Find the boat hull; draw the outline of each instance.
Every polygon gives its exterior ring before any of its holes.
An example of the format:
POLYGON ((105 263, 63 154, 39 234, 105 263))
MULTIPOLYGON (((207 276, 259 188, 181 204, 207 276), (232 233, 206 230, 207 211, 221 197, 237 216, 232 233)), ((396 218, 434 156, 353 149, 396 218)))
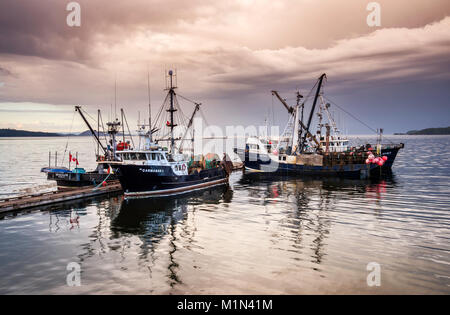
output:
POLYGON ((118 177, 127 198, 140 197, 163 197, 188 193, 215 186, 224 185, 228 184, 228 177, 225 171, 220 167, 202 170, 194 174, 177 176, 172 170, 170 166, 131 165, 121 165, 118 169, 118 177))
POLYGON ((79 173, 63 172, 65 173, 57 172, 47 172, 47 180, 55 180, 59 189, 67 189, 81 187, 91 186, 95 186, 100 184, 104 181, 108 182, 117 180, 117 176, 114 174, 101 173, 95 172, 79 173))
POLYGON ((381 149, 381 156, 387 156, 388 159, 387 159, 382 167, 383 170, 390 170, 392 167, 396 157, 400 149, 404 148, 404 144, 402 142, 401 144, 391 145, 384 145, 381 149))
POLYGON ((235 153, 237 153, 244 164, 245 171, 252 173, 261 173, 286 176, 290 175, 301 176, 338 177, 353 178, 357 178, 361 179, 368 178, 375 174, 379 173, 380 167, 375 164, 341 164, 330 166, 322 166, 304 165, 271 160, 267 154, 253 153, 240 149, 235 149, 235 153))

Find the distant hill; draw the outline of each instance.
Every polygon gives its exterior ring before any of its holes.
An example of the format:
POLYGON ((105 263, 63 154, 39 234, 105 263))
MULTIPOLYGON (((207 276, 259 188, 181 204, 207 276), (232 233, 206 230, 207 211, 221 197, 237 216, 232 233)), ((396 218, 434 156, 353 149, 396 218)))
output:
MULTIPOLYGON (((75 135, 79 136, 91 136, 92 134, 90 130, 87 130, 78 134, 75 135)), ((104 137, 102 136, 107 136, 107 133, 100 132, 99 136, 104 137)), ((97 131, 94 132, 97 134, 97 131)))
POLYGON ((29 131, 12 129, 0 129, 0 137, 57 137, 62 136, 62 135, 58 133, 38 132, 29 131))
MULTIPOLYGON (((79 133, 60 133, 40 132, 28 131, 24 130, 8 129, 0 129, 0 137, 44 137, 75 136, 90 136, 92 135, 90 130, 87 130, 83 132, 79 133)), ((101 132, 100 133, 100 137, 108 136, 107 133, 101 132)), ((122 136, 122 133, 118 133, 117 136, 122 136)))
POLYGON ((439 128, 428 128, 420 130, 415 130, 409 131, 405 134, 408 135, 450 135, 450 125, 449 127, 439 128))
MULTIPOLYGON (((92 136, 92 134, 90 130, 87 130, 78 134, 76 134, 74 135, 81 136, 92 136)), ((108 136, 108 134, 103 132, 100 132, 99 136, 101 137, 108 136)), ((115 135, 117 136, 122 136, 122 132, 120 132, 115 135)), ((97 132, 95 129, 95 133, 97 134, 97 132)))

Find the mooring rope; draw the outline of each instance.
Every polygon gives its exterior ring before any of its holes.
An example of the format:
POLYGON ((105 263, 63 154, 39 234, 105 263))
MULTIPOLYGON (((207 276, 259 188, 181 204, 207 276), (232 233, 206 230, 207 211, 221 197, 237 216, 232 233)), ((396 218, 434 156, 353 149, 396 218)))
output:
POLYGON ((101 183, 92 189, 93 190, 98 190, 98 188, 102 185, 104 184, 102 183, 106 183, 106 181, 112 173, 110 173, 101 183))

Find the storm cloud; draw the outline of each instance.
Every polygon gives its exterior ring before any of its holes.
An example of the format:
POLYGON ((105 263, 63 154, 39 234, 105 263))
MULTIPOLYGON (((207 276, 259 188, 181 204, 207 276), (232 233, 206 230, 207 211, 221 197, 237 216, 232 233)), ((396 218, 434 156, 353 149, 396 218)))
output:
MULTIPOLYGON (((54 0, 2 0, 0 7, 0 103, 26 102, 40 104, 74 105, 82 104, 92 108, 109 107, 113 101, 115 80, 118 86, 117 98, 121 106, 126 106, 131 113, 147 102, 146 78, 148 70, 151 74, 152 98, 155 104, 162 101, 165 69, 176 68, 181 92, 190 97, 207 103, 212 120, 233 121, 233 111, 241 110, 242 121, 256 118, 251 115, 255 106, 263 102, 270 103, 270 89, 277 89, 286 94, 298 89, 307 93, 322 72, 328 73, 327 90, 338 95, 344 95, 355 89, 377 89, 390 85, 423 82, 448 82, 450 65, 450 2, 437 0, 426 2, 416 0, 380 1, 382 12, 382 27, 372 28, 366 25, 367 1, 358 0, 342 1, 321 0, 277 1, 208 1, 204 0, 182 1, 137 0, 127 1, 86 0, 78 1, 81 6, 81 27, 69 27, 66 23, 68 1, 54 0)), ((347 97, 344 101, 356 104, 358 100, 347 97)), ((445 97, 437 102, 443 107, 445 97)))

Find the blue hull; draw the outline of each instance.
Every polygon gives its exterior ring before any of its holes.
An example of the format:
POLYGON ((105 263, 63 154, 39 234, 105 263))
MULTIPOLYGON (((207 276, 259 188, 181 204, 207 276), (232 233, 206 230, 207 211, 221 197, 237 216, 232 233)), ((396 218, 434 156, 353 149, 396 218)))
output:
POLYGON ((132 165, 127 165, 123 164, 118 166, 118 177, 124 191, 126 197, 134 197, 167 196, 180 194, 207 188, 213 186, 226 185, 228 182, 228 176, 222 167, 218 167, 202 170, 193 174, 177 176, 173 171, 170 166, 132 165))
POLYGON ((390 171, 392 167, 399 150, 405 146, 402 142, 401 144, 383 145, 381 149, 381 156, 389 157, 382 167, 375 164, 339 163, 332 166, 313 166, 293 164, 282 161, 272 161, 267 154, 251 153, 247 150, 237 149, 234 150, 239 156, 244 165, 245 169, 251 172, 272 174, 286 176, 292 175, 297 176, 326 176, 333 177, 356 178, 367 178, 371 176, 378 176, 383 173, 390 171))
POLYGON ((405 146, 402 144, 400 145, 384 146, 381 151, 381 155, 383 156, 387 156, 389 158, 388 159, 384 164, 382 168, 384 169, 382 170, 390 170, 392 167, 399 150, 405 146))

